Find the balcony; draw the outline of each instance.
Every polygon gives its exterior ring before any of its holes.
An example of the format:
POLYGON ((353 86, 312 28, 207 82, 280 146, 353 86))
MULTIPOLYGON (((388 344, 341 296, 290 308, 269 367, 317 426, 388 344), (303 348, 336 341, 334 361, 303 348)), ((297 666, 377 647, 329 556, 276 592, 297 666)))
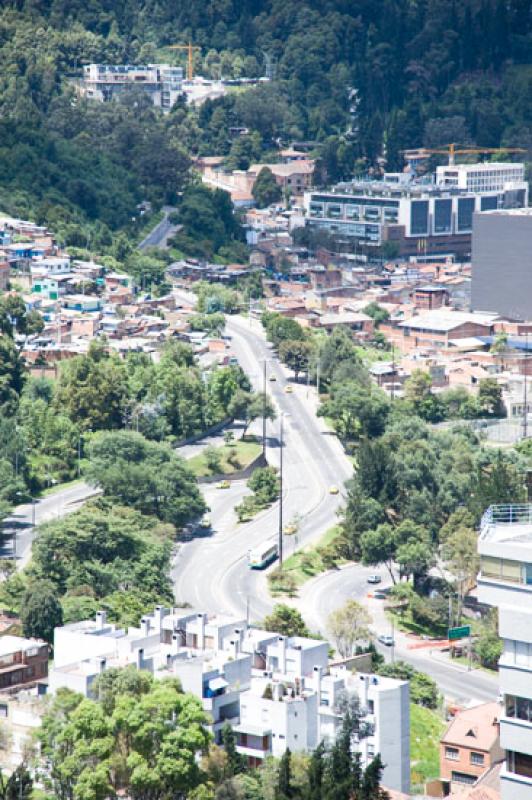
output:
POLYGON ((482 517, 480 525, 480 539, 485 540, 494 538, 498 539, 504 532, 508 533, 507 526, 518 526, 523 528, 523 532, 532 532, 532 504, 501 504, 499 505, 493 505, 488 508, 482 517))

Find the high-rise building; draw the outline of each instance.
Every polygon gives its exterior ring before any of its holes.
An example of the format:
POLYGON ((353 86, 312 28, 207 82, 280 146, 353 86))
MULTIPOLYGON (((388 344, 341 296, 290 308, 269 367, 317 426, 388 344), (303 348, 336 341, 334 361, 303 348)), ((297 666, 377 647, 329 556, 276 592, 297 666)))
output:
POLYGON ((532 796, 532 504, 491 506, 483 516, 478 543, 480 559, 480 573, 478 579, 478 597, 480 601, 497 608, 499 617, 499 634, 503 642, 503 650, 499 663, 499 681, 503 704, 500 719, 500 745, 505 753, 505 762, 501 772, 501 800, 529 800, 532 796))
POLYGON ((493 312, 515 320, 532 320, 532 208, 520 208, 491 211, 474 215, 472 245, 472 295, 471 302, 473 310, 493 312))

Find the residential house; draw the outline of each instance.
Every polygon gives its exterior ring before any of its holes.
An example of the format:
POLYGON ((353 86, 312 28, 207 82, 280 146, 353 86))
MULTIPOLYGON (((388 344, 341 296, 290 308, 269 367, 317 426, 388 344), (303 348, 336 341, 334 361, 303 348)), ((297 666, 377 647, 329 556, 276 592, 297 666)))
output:
POLYGON ((385 765, 383 780, 392 790, 409 791, 409 694, 407 682, 373 676, 353 675, 343 666, 328 664, 328 642, 301 637, 284 637, 272 632, 249 627, 245 619, 177 609, 171 610, 158 606, 153 613, 142 618, 138 627, 130 627, 127 631, 107 622, 105 612, 98 612, 95 619, 71 624, 56 629, 54 637, 55 664, 50 674, 50 691, 66 687, 90 697, 95 678, 107 668, 129 666, 150 671, 157 678, 177 676, 184 689, 200 697, 204 710, 209 714, 215 741, 220 742, 222 727, 230 723, 237 735, 237 749, 251 764, 258 765, 270 754, 281 756, 287 749, 303 752, 314 749, 322 738, 333 742, 341 726, 343 717, 341 701, 345 694, 358 696, 361 704, 367 734, 358 745, 363 767, 379 752, 385 765))
POLYGON ((47 678, 48 670, 49 647, 46 642, 36 639, 31 639, 15 636, 5 635, 0 638, 0 691, 7 691, 11 692, 25 686, 32 686, 47 678))
POLYGON ((496 701, 468 708, 458 713, 450 722, 440 741, 440 777, 448 794, 455 785, 473 785, 479 777, 505 756, 499 742, 499 724, 501 707, 496 701))

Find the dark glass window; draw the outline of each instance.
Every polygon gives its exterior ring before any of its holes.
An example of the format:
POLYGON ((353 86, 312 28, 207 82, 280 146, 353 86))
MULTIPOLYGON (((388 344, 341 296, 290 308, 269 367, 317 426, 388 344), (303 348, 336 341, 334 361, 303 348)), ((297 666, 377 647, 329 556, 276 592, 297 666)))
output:
POLYGON ((413 201, 411 204, 411 234, 413 235, 428 234, 428 201, 413 201))
POLYGON ((442 199, 440 200, 435 200, 434 221, 434 233, 451 233, 452 227, 452 203, 451 199, 442 199))
POLYGON ((459 198, 458 203, 458 221, 457 228, 458 232, 470 231, 472 227, 472 219, 475 203, 474 198, 459 198))
POLYGON ((485 196, 481 198, 481 211, 490 210, 496 210, 498 206, 498 196, 485 196))

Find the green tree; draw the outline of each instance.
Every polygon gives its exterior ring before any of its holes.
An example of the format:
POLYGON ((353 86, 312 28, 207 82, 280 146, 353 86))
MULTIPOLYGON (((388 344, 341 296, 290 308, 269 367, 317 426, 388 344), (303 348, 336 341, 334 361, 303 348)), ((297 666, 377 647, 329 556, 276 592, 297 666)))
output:
POLYGON ((362 534, 360 541, 362 558, 364 564, 374 566, 385 565, 395 585, 396 579, 393 567, 396 558, 397 548, 397 541, 394 530, 391 525, 387 523, 383 523, 373 530, 369 530, 362 534))
POLYGON ((0 773, 0 796, 1 800, 30 800, 33 794, 33 780, 29 771, 23 762, 7 777, 2 773, 0 773))
POLYGON ((104 495, 147 514, 153 514, 162 520, 180 526, 205 511, 205 504, 199 492, 195 478, 185 463, 168 445, 148 441, 142 435, 129 431, 107 432, 93 438, 90 448, 90 461, 87 471, 87 480, 102 489, 104 495))
POLYGON ((279 480, 276 468, 269 466, 268 467, 258 468, 254 471, 248 481, 248 487, 253 491, 257 498, 261 503, 268 504, 273 502, 279 497, 279 480))
POLYGON ((303 340, 285 340, 280 343, 279 350, 279 357, 288 367, 294 371, 296 383, 300 373, 308 371, 312 346, 310 342, 303 340))
POLYGON ((276 604, 270 614, 264 618, 263 623, 264 630, 269 630, 284 636, 309 636, 309 632, 303 619, 299 611, 284 604, 276 604))
POLYGON ((0 336, 0 408, 1 414, 7 418, 14 416, 17 409, 19 396, 23 387, 25 376, 24 363, 13 341, 8 335, 0 336))
POLYGON ((270 168, 265 165, 260 171, 254 183, 252 190, 252 194, 258 208, 264 208, 280 201, 282 197, 282 189, 277 183, 275 178, 270 168))
POLYGON ((236 749, 236 737, 234 732, 229 724, 225 724, 222 729, 222 743, 227 760, 226 774, 231 777, 244 772, 246 768, 246 764, 245 757, 238 753, 236 749))
POLYGON ((369 316, 374 320, 376 326, 378 327, 381 323, 385 322, 389 319, 389 315, 388 311, 381 306, 375 301, 373 301, 363 308, 363 312, 369 316))
POLYGON ((56 797, 68 800, 79 797, 101 800, 119 793, 134 797, 149 797, 157 800, 180 795, 185 796, 203 781, 196 756, 206 751, 210 739, 206 726, 207 719, 197 698, 182 693, 174 680, 153 681, 150 677, 150 690, 139 694, 117 694, 111 716, 99 703, 64 690, 58 693, 43 720, 39 735, 42 753, 48 764, 46 784, 56 797))
POLYGON ((372 621, 368 611, 359 603, 353 600, 348 600, 342 607, 334 611, 329 615, 327 625, 340 656, 345 659, 354 654, 357 643, 363 640, 369 640, 371 636, 369 626, 372 621))
POLYGON ((117 428, 122 425, 122 416, 127 396, 127 375, 123 363, 117 357, 107 355, 104 342, 92 341, 86 356, 77 356, 63 363, 54 398, 54 407, 56 411, 66 413, 71 420, 84 430, 95 430, 117 428))
POLYGON ((42 639, 49 643, 53 643, 54 629, 63 625, 62 607, 57 597, 56 589, 51 581, 43 580, 33 581, 28 585, 22 601, 21 616, 23 631, 26 637, 42 639))
POLYGON ((393 663, 381 664, 378 669, 378 674, 389 677, 401 680, 408 680, 410 683, 410 693, 411 701, 417 704, 433 709, 437 708, 439 701, 439 693, 437 683, 427 675, 417 670, 411 665, 403 661, 397 661, 393 663))
POLYGON ((502 388, 497 382, 496 378, 485 378, 480 381, 477 399, 480 414, 483 415, 497 417, 503 417, 507 415, 502 396, 502 388))
POLYGON ((279 764, 277 784, 275 792, 275 796, 276 800, 290 800, 293 796, 292 778, 291 769, 291 752, 289 748, 287 748, 280 759, 279 764))

